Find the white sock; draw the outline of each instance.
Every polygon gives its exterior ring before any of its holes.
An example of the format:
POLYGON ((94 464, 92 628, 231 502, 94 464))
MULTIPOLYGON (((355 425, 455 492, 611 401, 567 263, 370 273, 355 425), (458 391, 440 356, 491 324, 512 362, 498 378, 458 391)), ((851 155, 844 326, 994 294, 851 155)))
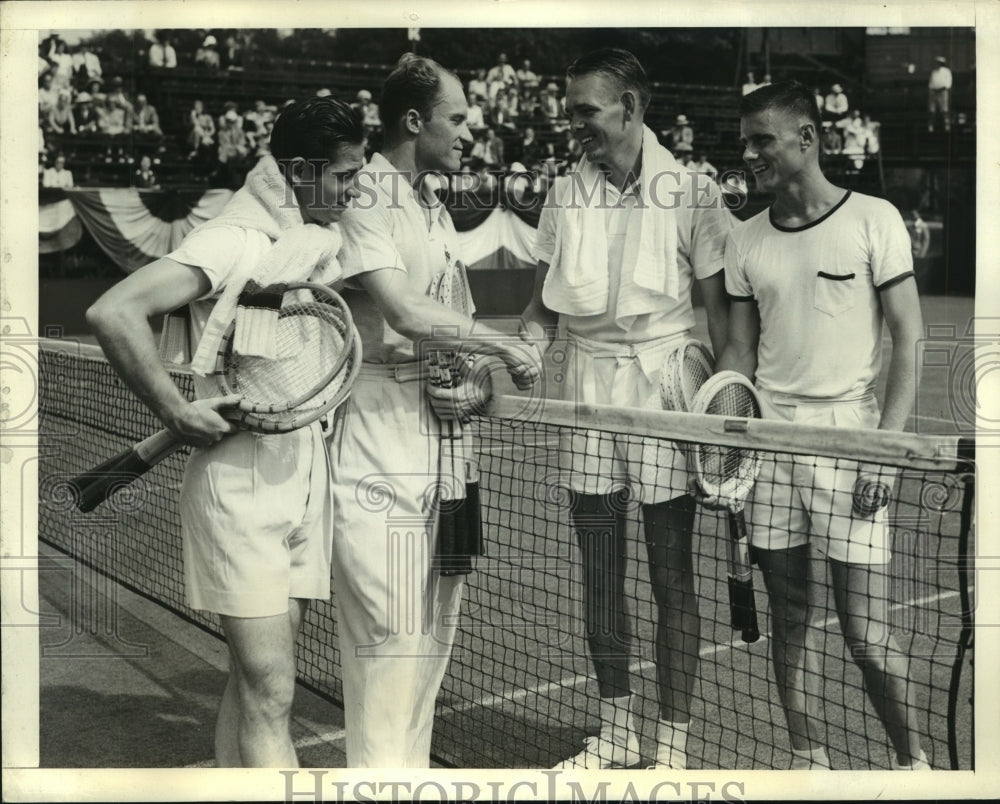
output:
POLYGON ((686 770, 686 741, 688 733, 689 723, 675 722, 659 720, 657 724, 657 740, 656 765, 666 765, 675 770, 686 770))
POLYGON ((830 769, 830 764, 825 747, 810 749, 791 749, 793 757, 790 769, 794 770, 820 768, 830 769))
POLYGON ((633 731, 632 724, 631 695, 614 698, 601 698, 600 703, 601 731, 600 735, 601 739, 613 742, 619 745, 627 745, 629 738, 633 731))

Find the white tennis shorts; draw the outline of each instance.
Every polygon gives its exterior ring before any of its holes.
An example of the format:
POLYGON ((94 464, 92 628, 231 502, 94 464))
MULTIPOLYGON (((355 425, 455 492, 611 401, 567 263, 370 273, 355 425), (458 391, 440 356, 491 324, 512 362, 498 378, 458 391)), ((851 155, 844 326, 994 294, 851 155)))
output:
MULTIPOLYGON (((637 502, 658 503, 687 494, 687 469, 684 454, 670 441, 595 430, 563 430, 560 439, 560 482, 578 493, 593 495, 608 494, 628 486, 637 502)), ((666 356, 687 334, 634 345, 602 343, 571 336, 568 341, 564 398, 581 404, 607 404, 622 408, 662 409, 659 388, 660 372, 666 356)))
POLYGON ((189 606, 230 616, 261 617, 285 614, 290 598, 324 599, 330 596, 332 545, 332 506, 326 445, 319 424, 284 434, 263 436, 241 431, 207 449, 194 449, 186 466, 180 500, 186 593, 189 606))
MULTIPOLYGON (((825 457, 765 454, 764 462, 747 507, 747 518, 751 544, 762 549, 783 550, 813 542, 830 558, 849 563, 879 565, 890 561, 889 536, 885 508, 881 509, 872 517, 863 518, 854 515, 852 509, 852 490, 858 474, 859 462, 825 457)), ((873 396, 850 402, 795 402, 784 396, 759 391, 764 418, 814 425, 876 429, 880 418, 878 403, 873 396)))

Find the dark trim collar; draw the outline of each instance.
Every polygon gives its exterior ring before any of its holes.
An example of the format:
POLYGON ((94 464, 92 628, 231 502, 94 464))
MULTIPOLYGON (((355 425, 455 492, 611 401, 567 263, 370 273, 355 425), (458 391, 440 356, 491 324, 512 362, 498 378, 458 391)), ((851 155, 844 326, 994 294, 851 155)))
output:
POLYGON ((852 194, 852 190, 847 190, 842 199, 826 213, 817 219, 801 226, 797 227, 788 227, 776 223, 773 218, 773 206, 768 208, 768 214, 770 225, 779 231, 791 233, 800 232, 820 224, 831 216, 846 203, 852 194))

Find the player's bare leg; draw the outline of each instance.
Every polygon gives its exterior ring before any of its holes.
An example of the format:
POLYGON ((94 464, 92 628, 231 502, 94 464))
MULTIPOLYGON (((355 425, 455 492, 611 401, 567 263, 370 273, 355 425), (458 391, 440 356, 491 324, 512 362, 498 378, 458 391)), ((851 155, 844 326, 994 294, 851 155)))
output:
POLYGON ((556 766, 560 768, 600 768, 623 767, 636 764, 640 758, 632 716, 629 664, 631 637, 628 626, 624 589, 626 564, 624 531, 625 524, 618 499, 614 496, 574 494, 571 517, 582 557, 584 588, 584 616, 589 651, 594 665, 601 701, 601 733, 597 738, 588 738, 583 752, 556 766))
POLYGON ((215 748, 216 766, 221 768, 230 767, 243 767, 239 749, 238 732, 239 717, 238 668, 230 649, 229 666, 229 674, 220 705, 215 732, 215 748))
POLYGON ((287 614, 258 618, 220 617, 226 635, 234 668, 230 682, 235 679, 235 696, 224 700, 217 729, 216 744, 222 749, 217 760, 232 759, 232 727, 235 721, 236 744, 241 765, 245 767, 297 767, 298 763, 290 734, 290 717, 295 688, 295 642, 308 602, 296 599, 290 600, 287 614))
POLYGON ((793 752, 793 767, 829 766, 822 737, 816 730, 816 707, 819 701, 820 669, 816 652, 811 646, 809 618, 810 555, 808 544, 784 550, 755 550, 768 593, 771 611, 772 657, 778 693, 785 713, 793 752))
POLYGON ((863 673, 867 693, 886 730, 895 750, 898 766, 926 766, 926 757, 922 754, 912 686, 909 682, 909 660, 890 633, 888 611, 888 579, 884 565, 849 564, 830 559, 835 603, 842 631, 850 653, 863 673))
POLYGON ((695 509, 695 499, 687 495, 667 502, 643 506, 643 520, 651 585, 657 607, 656 650, 657 679, 660 699, 656 765, 668 766, 676 770, 686 769, 686 740, 691 696, 699 662, 700 621, 695 590, 691 546, 695 509))

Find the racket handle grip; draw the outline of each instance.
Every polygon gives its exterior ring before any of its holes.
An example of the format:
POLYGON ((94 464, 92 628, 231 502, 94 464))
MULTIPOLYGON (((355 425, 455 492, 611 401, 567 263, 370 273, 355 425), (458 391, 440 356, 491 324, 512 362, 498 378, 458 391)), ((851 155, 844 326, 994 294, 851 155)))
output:
POLYGON ((760 636, 758 627, 753 584, 751 580, 746 580, 730 577, 728 580, 732 628, 741 630, 742 640, 747 643, 756 642, 760 636))
POLYGON ((81 512, 90 512, 120 489, 129 485, 179 448, 181 444, 169 430, 164 429, 118 454, 96 467, 75 477, 70 481, 77 507, 81 512))
POLYGON ((738 578, 747 579, 752 577, 752 563, 749 542, 744 518, 742 512, 731 514, 728 518, 728 524, 730 539, 727 544, 727 551, 730 568, 730 574, 738 578))

